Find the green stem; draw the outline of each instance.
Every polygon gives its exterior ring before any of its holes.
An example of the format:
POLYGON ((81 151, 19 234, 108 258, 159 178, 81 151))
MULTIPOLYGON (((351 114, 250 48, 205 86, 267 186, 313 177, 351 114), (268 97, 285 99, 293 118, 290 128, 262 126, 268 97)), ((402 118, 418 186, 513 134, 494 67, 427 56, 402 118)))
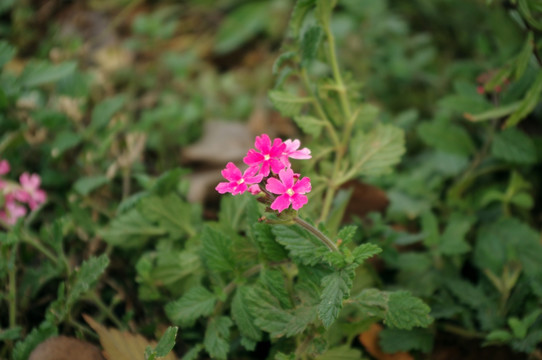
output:
POLYGON ((484 334, 469 330, 462 328, 461 327, 449 324, 444 324, 442 327, 443 330, 447 332, 455 334, 465 338, 474 339, 484 339, 485 335, 484 334))
MULTIPOLYGON (((344 115, 346 119, 350 119, 352 116, 350 105, 347 94, 347 90, 344 84, 341 73, 339 68, 335 46, 335 42, 334 37, 331 30, 329 26, 326 26, 325 30, 328 42, 329 48, 329 54, 328 54, 331 65, 334 78, 337 85, 337 90, 339 95, 340 101, 344 115)), ((329 24, 329 21, 326 23, 329 24)))
POLYGON ((302 219, 298 217, 294 217, 293 221, 313 234, 331 251, 334 252, 339 252, 339 250, 335 243, 319 230, 307 222, 302 219))
POLYGON ((125 327, 124 325, 112 311, 110 307, 106 306, 105 304, 95 291, 94 291, 89 294, 88 293, 87 300, 88 300, 94 303, 100 310, 104 312, 117 327, 117 328, 121 329, 125 327))
POLYGON ((17 297, 16 293, 17 291, 16 274, 15 255, 18 247, 14 246, 11 253, 9 254, 13 259, 11 266, 9 268, 8 279, 9 277, 9 322, 10 328, 15 328, 17 324, 16 325, 17 303, 17 297))

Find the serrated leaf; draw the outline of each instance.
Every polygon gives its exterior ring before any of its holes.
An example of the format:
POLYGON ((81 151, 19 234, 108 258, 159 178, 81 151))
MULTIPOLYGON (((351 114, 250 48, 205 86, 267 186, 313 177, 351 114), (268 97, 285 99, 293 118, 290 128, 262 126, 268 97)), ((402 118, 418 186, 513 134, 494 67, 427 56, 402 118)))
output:
POLYGON ((382 250, 378 245, 370 243, 366 243, 360 245, 353 250, 352 254, 354 257, 354 263, 359 265, 360 264, 361 264, 366 260, 371 257, 382 252, 382 250))
POLYGON ((199 316, 207 316, 211 314, 214 309, 215 304, 217 300, 216 296, 205 288, 201 286, 197 286, 192 288, 177 301, 168 303, 165 308, 166 313, 168 317, 174 324, 178 324, 182 326, 192 326, 199 316))
POLYGON ((80 195, 86 196, 96 189, 108 183, 109 179, 104 175, 99 175, 95 176, 91 176, 85 177, 79 179, 74 183, 73 187, 80 195))
POLYGON ((321 41, 323 37, 324 33, 323 29, 317 25, 313 25, 306 30, 302 35, 300 44, 301 60, 301 66, 307 67, 317 56, 318 51, 321 41))
POLYGON ((529 89, 523 99, 520 105, 516 111, 508 117, 505 123, 505 128, 511 127, 516 125, 522 120, 528 116, 534 109, 540 100, 540 96, 542 91, 542 71, 539 70, 534 82, 529 89))
POLYGON ((492 142, 491 151, 492 154, 495 158, 518 164, 534 164, 537 160, 537 153, 535 145, 532 139, 520 130, 515 128, 509 128, 497 134, 492 142))
POLYGON ((274 261, 280 261, 286 258, 288 254, 284 247, 275 241, 275 237, 272 231, 271 225, 263 223, 254 223, 253 226, 253 231, 258 242, 263 251, 263 253, 269 260, 274 261))
POLYGON ((27 360, 34 349, 36 347, 41 343, 50 338, 58 335, 58 328, 48 321, 44 321, 37 327, 33 328, 31 332, 26 336, 24 340, 17 342, 13 350, 12 357, 13 360, 27 360))
POLYGON ((111 98, 106 99, 96 105, 92 111, 91 122, 89 126, 93 129, 98 130, 106 126, 109 122, 115 113, 119 111, 124 105, 126 101, 126 95, 118 95, 111 98))
POLYGON ((429 325, 434 320, 429 316, 430 308, 422 300, 405 291, 387 292, 374 289, 365 289, 361 293, 352 299, 360 306, 362 312, 371 317, 375 317, 383 319, 385 324, 395 328, 409 330, 416 326, 425 327, 429 325))
POLYGON ((139 205, 141 213, 149 220, 159 222, 162 228, 166 229, 172 236, 180 236, 185 234, 192 236, 196 234, 196 231, 193 225, 192 218, 192 212, 191 205, 183 200, 176 194, 168 194, 170 195, 160 197, 158 196, 150 196, 142 199, 139 205))
POLYGON ((232 247, 232 242, 229 236, 214 229, 207 225, 203 229, 201 237, 203 248, 203 254, 205 262, 210 269, 218 272, 227 271, 234 271, 235 265, 232 247))
POLYGON ((230 328, 233 324, 230 318, 225 316, 219 316, 221 317, 211 319, 208 324, 205 332, 204 343, 205 349, 211 357, 221 360, 226 360, 230 346, 229 342, 230 328))
POLYGON ((294 117, 299 115, 303 106, 311 101, 311 98, 298 97, 294 95, 278 90, 271 90, 268 94, 271 101, 277 110, 283 115, 289 117, 294 117))
POLYGON ((292 59, 296 56, 296 52, 292 51, 287 51, 289 52, 282 53, 275 61, 272 68, 272 74, 275 76, 279 75, 278 74, 280 69, 285 62, 292 59))
POLYGON ((301 28, 306 15, 309 11, 315 4, 316 0, 298 0, 296 2, 290 19, 289 26, 294 36, 297 37, 301 28))
POLYGON ((262 337, 262 333, 260 329, 255 326, 253 315, 249 312, 246 297, 247 287, 241 286, 236 291, 232 301, 231 309, 231 313, 232 317, 236 324, 242 336, 253 341, 260 341, 262 337))
POLYGON ((17 339, 21 337, 22 327, 18 326, 15 327, 7 329, 0 329, 0 340, 3 341, 12 341, 17 339))
POLYGON ((418 350, 424 353, 428 353, 432 350, 434 338, 431 332, 421 329, 402 330, 385 328, 379 333, 380 339, 380 345, 386 353, 395 353, 403 351, 407 351, 418 350))
POLYGON ((285 279, 280 270, 269 269, 265 269, 260 272, 260 282, 273 296, 279 300, 281 307, 287 309, 292 308, 292 303, 289 295, 286 289, 285 279))
POLYGON ((36 86, 57 81, 72 74, 76 69, 78 65, 74 62, 66 62, 58 64, 54 64, 44 61, 32 61, 27 64, 20 78, 21 83, 23 86, 30 87, 36 86))
POLYGON ((7 63, 14 57, 16 53, 16 49, 7 42, 3 40, 1 41, 0 42, 0 68, 4 66, 7 63))
POLYGON ((350 152, 353 172, 357 175, 372 176, 376 176, 389 173, 396 164, 400 161, 401 157, 405 151, 404 138, 404 133, 402 129, 391 125, 377 125, 375 129, 368 134, 362 133, 358 133, 350 143, 350 152))
POLYGON ((238 7, 234 10, 227 14, 226 19, 220 24, 215 41, 214 51, 220 54, 224 54, 234 50, 247 41, 260 31, 264 30, 269 20, 269 4, 265 2, 249 2, 238 7))
POLYGON ((461 302, 469 306, 474 309, 481 309, 484 305, 489 300, 483 290, 479 286, 475 286, 469 282, 465 280, 458 278, 450 278, 445 281, 446 286, 455 297, 461 302))
POLYGON ((335 272, 323 278, 322 283, 323 290, 321 296, 321 301, 318 307, 318 315, 324 326, 324 327, 329 328, 337 318, 343 306, 343 300, 349 296, 352 282, 345 271, 338 272, 335 272))
POLYGON ((147 356, 147 350, 146 351, 146 360, 153 360, 159 357, 164 357, 168 355, 174 347, 178 329, 177 327, 168 327, 164 334, 162 336, 155 348, 153 349, 149 346, 147 349, 151 349, 150 356, 147 356))
POLYGON ((277 242, 278 242, 287 248, 292 257, 298 259, 303 265, 314 265, 321 261, 322 256, 330 251, 326 247, 305 230, 295 226, 289 226, 279 225, 273 227, 272 231, 276 237, 277 242))
POLYGON ((75 280, 73 284, 70 288, 66 303, 67 308, 71 308, 74 303, 84 294, 92 288, 108 266, 110 261, 107 255, 104 254, 98 257, 92 257, 82 263, 80 267, 75 274, 75 280))
POLYGON ((324 126, 325 126, 325 122, 312 116, 301 115, 294 117, 294 121, 305 134, 311 135, 315 138, 319 136, 324 126))
POLYGON ((163 235, 167 232, 163 228, 153 225, 135 209, 132 210, 113 219, 107 228, 99 231, 99 233, 106 242, 114 246, 125 247, 138 247, 144 244, 150 237, 163 235))
POLYGON ((353 238, 356 232, 358 227, 354 225, 348 225, 343 227, 342 227, 338 234, 337 233, 337 238, 341 240, 342 244, 346 244, 352 241, 353 238))

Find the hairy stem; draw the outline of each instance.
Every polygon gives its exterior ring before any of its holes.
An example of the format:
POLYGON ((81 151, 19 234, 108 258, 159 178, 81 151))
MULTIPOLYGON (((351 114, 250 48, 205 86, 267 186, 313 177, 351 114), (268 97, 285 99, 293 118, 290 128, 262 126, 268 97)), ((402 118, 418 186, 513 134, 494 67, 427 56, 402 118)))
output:
POLYGON ((335 252, 339 252, 339 250, 336 244, 318 229, 302 219, 296 216, 293 220, 294 222, 310 232, 314 235, 320 240, 322 241, 322 242, 330 251, 335 252))

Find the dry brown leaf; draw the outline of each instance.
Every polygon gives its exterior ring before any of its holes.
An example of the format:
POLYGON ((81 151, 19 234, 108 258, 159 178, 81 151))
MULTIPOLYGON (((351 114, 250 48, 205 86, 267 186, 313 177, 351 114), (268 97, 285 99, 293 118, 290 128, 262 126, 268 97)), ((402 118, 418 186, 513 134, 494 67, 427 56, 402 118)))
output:
POLYGON ((59 336, 57 337, 49 338, 36 347, 29 356, 28 360, 70 360, 74 359, 83 360, 104 360, 98 348, 92 344, 78 339, 65 336, 59 336))
POLYGON ((368 330, 362 333, 359 337, 360 341, 364 346, 367 352, 372 356, 378 360, 414 360, 414 358, 409 354, 405 352, 400 352, 392 354, 384 353, 380 347, 378 340, 380 331, 382 331, 383 327, 375 322, 368 330))
MULTIPOLYGON (((107 360, 144 360, 144 354, 147 346, 156 347, 157 343, 156 341, 150 341, 138 334, 133 334, 126 331, 122 331, 112 328, 108 328, 98 323, 88 315, 83 315, 84 319, 97 334, 98 334, 100 342, 104 350, 104 355, 107 360)), ((167 356, 159 359, 170 360, 176 360, 174 353, 170 352, 167 356)))

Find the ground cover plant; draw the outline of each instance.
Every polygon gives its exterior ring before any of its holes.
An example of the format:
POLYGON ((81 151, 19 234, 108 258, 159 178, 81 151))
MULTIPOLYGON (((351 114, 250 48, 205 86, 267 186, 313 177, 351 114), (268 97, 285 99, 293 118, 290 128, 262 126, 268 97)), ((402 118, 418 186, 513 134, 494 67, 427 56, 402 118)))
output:
POLYGON ((64 354, 78 346, 97 345, 108 359, 371 359, 542 358, 542 252, 540 192, 542 145, 540 126, 542 8, 537 0, 449 1, 340 0, 198 1, 36 1, 6 1, 0 5, 0 271, 0 359, 43 358, 55 346, 64 354))

